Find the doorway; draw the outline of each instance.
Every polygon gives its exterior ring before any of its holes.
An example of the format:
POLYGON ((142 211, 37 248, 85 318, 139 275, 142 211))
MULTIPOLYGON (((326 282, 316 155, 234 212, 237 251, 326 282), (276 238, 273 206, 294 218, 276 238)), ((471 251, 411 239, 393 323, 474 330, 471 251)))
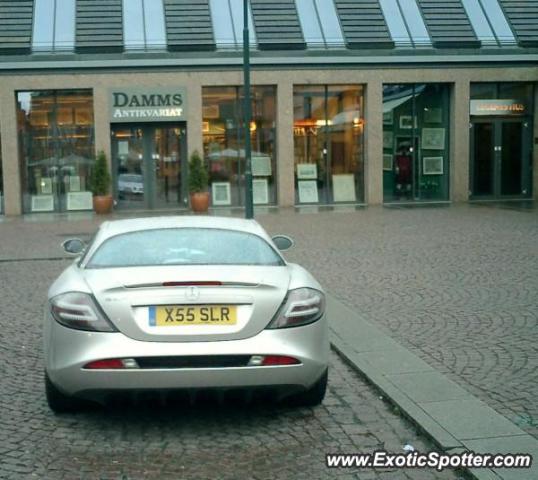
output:
POLYGON ((114 186, 114 195, 118 208, 129 209, 148 209, 183 208, 188 205, 186 128, 185 124, 151 124, 119 125, 113 124, 112 129, 112 159, 114 186))
POLYGON ((471 198, 478 199, 522 198, 530 197, 532 193, 531 188, 532 169, 531 154, 531 122, 527 119, 497 119, 485 118, 472 120, 471 129, 471 169, 470 188, 471 198))

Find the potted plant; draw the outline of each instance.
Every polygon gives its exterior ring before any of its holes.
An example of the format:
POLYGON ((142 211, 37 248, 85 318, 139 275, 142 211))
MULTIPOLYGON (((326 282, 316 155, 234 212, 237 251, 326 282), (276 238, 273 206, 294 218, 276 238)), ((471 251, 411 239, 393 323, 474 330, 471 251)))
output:
POLYGON ((209 179, 207 168, 197 150, 191 154, 189 165, 189 177, 188 177, 190 197, 191 207, 194 212, 203 213, 208 211, 209 205, 208 178, 209 179))
POLYGON ((93 194, 93 205, 94 209, 97 214, 106 214, 111 212, 113 203, 113 199, 110 193, 111 177, 108 168, 108 164, 106 155, 103 151, 99 151, 91 173, 90 182, 91 190, 93 194))

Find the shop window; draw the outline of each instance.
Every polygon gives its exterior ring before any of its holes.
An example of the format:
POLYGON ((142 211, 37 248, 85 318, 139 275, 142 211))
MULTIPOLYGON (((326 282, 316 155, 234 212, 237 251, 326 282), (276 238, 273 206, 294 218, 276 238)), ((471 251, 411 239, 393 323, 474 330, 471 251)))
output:
POLYGON ((126 50, 135 50, 162 49, 166 48, 166 39, 164 13, 164 9, 162 0, 123 0, 123 19, 124 41, 126 50))
MULTIPOLYGON (((203 87, 203 131, 204 157, 209 167, 211 197, 213 206, 243 206, 245 197, 245 168, 243 106, 243 89, 239 87, 203 87)), ((268 86, 253 86, 251 92, 252 120, 250 126, 252 153, 253 195, 255 205, 276 204, 277 163, 276 158, 276 87, 268 86)))
POLYGON ((309 47, 318 48, 343 47, 345 44, 342 32, 333 1, 329 0, 296 0, 298 14, 304 35, 307 43, 309 47))
MULTIPOLYGON (((243 27, 244 23, 243 0, 210 0, 210 10, 215 38, 218 48, 225 48, 240 49, 243 45, 243 27)), ((252 12, 249 4, 249 14, 248 18, 249 26, 249 43, 251 48, 255 48, 256 44, 256 40, 255 31, 252 19, 252 12)))
POLYGON ((380 0, 380 4, 392 38, 396 46, 402 47, 409 46, 431 46, 431 40, 429 36, 420 11, 415 0, 380 0))
POLYGON ((94 128, 93 99, 91 90, 63 90, 61 91, 26 91, 16 93, 19 142, 23 196, 23 207, 26 212, 84 210, 92 209, 92 195, 90 191, 89 176, 94 160, 94 128))
POLYGON ((32 52, 71 51, 74 49, 75 33, 75 0, 36 0, 35 5, 33 30, 32 41, 32 52))
POLYGON ((364 104, 363 87, 351 85, 343 86, 294 86, 294 155, 296 204, 362 203, 364 199, 364 104))
POLYGON ((385 202, 434 201, 448 200, 449 162, 449 86, 442 84, 391 84, 383 86, 383 185, 385 202))
POLYGON ((512 31, 497 0, 463 0, 463 4, 475 32, 479 40, 485 45, 515 45, 516 41, 512 31))

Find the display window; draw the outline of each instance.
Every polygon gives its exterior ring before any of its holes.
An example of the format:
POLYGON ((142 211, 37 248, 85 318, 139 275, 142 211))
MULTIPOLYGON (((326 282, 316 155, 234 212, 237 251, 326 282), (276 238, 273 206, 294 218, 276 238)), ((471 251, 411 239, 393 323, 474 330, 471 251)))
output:
MULTIPOLYGON (((245 206, 245 161, 243 111, 243 89, 239 87, 203 87, 203 134, 204 156, 209 169, 211 200, 213 206, 245 206)), ((276 86, 253 86, 251 90, 252 119, 250 126, 252 153, 253 197, 254 205, 268 205, 276 203, 276 170, 277 166, 276 155, 276 86)))
POLYGON ((92 195, 90 191, 89 176, 95 159, 94 135, 93 95, 91 90, 63 90, 61 91, 26 91, 16 93, 17 105, 18 129, 23 197, 23 208, 25 212, 56 212, 92 209, 92 195))
POLYGON ((362 86, 346 85, 294 86, 294 157, 296 204, 362 203, 364 199, 364 98, 362 86))
POLYGON ((449 192, 449 86, 444 84, 389 84, 383 86, 383 180, 384 202, 441 201, 448 200, 449 192))

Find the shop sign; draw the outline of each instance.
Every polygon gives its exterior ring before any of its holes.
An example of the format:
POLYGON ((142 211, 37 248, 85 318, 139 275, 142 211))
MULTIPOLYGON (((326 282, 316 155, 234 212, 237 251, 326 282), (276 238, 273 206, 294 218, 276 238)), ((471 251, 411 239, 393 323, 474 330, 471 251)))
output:
POLYGON ((500 115, 507 116, 524 115, 527 113, 526 105, 522 102, 517 100, 507 99, 502 100, 494 99, 489 100, 485 99, 483 100, 471 100, 470 109, 470 114, 475 116, 482 115, 500 115))
POLYGON ((184 88, 172 88, 132 89, 118 88, 116 89, 110 89, 109 95, 110 109, 110 122, 140 122, 186 121, 186 93, 184 88))

